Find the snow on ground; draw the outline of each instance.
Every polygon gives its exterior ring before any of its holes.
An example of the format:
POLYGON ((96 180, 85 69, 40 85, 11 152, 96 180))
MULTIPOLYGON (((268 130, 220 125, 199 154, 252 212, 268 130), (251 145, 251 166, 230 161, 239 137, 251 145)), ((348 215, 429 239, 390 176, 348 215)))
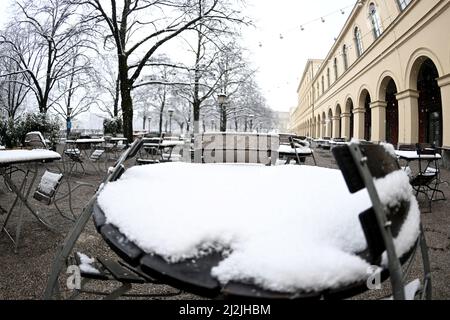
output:
POLYGON ((80 260, 80 264, 79 267, 82 272, 90 274, 100 274, 99 270, 94 267, 93 265, 95 261, 94 259, 82 253, 78 252, 77 253, 80 260))
MULTIPOLYGON (((366 278, 369 265, 353 253, 366 249, 366 242, 357 216, 372 205, 366 190, 350 195, 340 171, 316 167, 300 166, 281 166, 277 167, 204 164, 168 163, 148 166, 134 167, 128 170, 119 181, 107 185, 97 200, 107 216, 107 222, 115 225, 131 240, 148 253, 156 253, 173 262, 200 256, 210 249, 224 250, 228 253, 212 273, 220 282, 226 283, 232 280, 252 281, 267 289, 279 291, 316 290, 338 287, 366 278)), ((419 226, 419 213, 416 201, 403 184, 408 180, 398 176, 389 176, 376 183, 385 189, 380 197, 385 201, 394 202, 404 197, 392 193, 407 192, 413 203, 410 215, 396 242, 402 244, 398 249, 403 253, 413 245, 419 226)))

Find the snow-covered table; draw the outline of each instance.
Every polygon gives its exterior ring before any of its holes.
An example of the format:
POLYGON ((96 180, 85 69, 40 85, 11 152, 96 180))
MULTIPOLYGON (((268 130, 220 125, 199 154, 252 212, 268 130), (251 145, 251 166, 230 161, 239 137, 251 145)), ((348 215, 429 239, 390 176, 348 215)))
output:
POLYGON ((52 162, 61 159, 61 156, 57 153, 52 151, 40 149, 35 150, 6 150, 0 151, 0 176, 1 174, 7 184, 16 195, 16 199, 9 210, 5 220, 0 230, 0 233, 4 231, 8 236, 16 245, 16 250, 17 250, 19 234, 18 232, 16 236, 16 240, 13 239, 6 228, 9 219, 19 199, 23 203, 30 212, 42 225, 51 230, 54 230, 48 223, 39 216, 27 200, 34 182, 36 178, 39 164, 52 162), (13 170, 10 168, 15 166, 22 165, 26 166, 25 176, 19 188, 12 180, 10 175, 13 170), (26 188, 30 173, 33 173, 28 191, 26 188))
MULTIPOLYGON (((114 250, 123 256, 131 257, 149 274, 164 278, 169 283, 176 284, 182 277, 183 285, 199 291, 225 290, 236 283, 251 283, 269 292, 317 292, 337 289, 365 281, 370 265, 361 256, 367 245, 359 220, 359 214, 372 206, 366 189, 351 195, 340 171, 316 167, 296 166, 268 166, 168 163, 157 165, 130 168, 118 181, 107 184, 100 194, 94 210, 94 219, 97 227, 114 250)), ((420 214, 405 172, 398 171, 375 182, 381 199, 390 204, 404 198, 411 202, 410 211, 396 241, 400 255, 406 254, 414 245, 419 233, 420 214)))
POLYGON ((432 160, 430 161, 439 160, 443 157, 439 154, 432 155, 427 154, 423 154, 419 155, 417 151, 402 151, 396 150, 395 152, 397 156, 401 159, 408 161, 427 160, 432 160))

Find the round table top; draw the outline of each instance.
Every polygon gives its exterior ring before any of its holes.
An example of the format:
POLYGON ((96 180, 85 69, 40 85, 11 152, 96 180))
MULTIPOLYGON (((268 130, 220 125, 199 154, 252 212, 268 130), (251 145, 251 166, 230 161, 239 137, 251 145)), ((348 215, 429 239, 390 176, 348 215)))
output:
MULTIPOLYGON (((334 289, 365 279, 370 265, 357 254, 368 248, 359 220, 359 214, 372 206, 366 189, 350 195, 340 171, 318 167, 296 166, 270 167, 255 165, 167 163, 132 168, 127 170, 120 180, 107 185, 98 197, 98 206, 105 216, 104 224, 117 228, 124 237, 133 243, 141 253, 151 260, 155 257, 168 264, 199 260, 215 251, 221 254, 208 271, 212 278, 224 285, 241 281, 250 281, 264 289, 278 292, 315 291, 334 289)), ((400 254, 406 253, 414 244, 419 232, 420 214, 416 206, 412 205, 404 228, 398 236, 400 254)), ((376 184, 384 190, 399 189, 398 183, 409 183, 405 174, 398 172, 406 178, 382 179, 376 184)), ((379 193, 382 199, 393 192, 379 193)), ((412 193, 406 196, 414 200, 412 193)))

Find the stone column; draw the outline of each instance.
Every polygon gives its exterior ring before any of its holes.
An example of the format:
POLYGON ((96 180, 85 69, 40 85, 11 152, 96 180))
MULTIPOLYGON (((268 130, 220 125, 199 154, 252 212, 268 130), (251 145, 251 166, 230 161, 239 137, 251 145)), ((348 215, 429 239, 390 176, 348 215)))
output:
POLYGON ((365 109, 363 108, 357 108, 353 110, 354 116, 354 138, 357 139, 364 139, 365 137, 365 109))
POLYGON ((438 79, 438 84, 441 89, 442 111, 443 135, 442 140, 443 138, 443 146, 450 148, 450 74, 442 77, 438 79))
POLYGON ((415 90, 408 89, 408 90, 398 93, 396 97, 398 101, 399 109, 399 144, 413 144, 418 143, 419 139, 419 111, 418 104, 419 92, 415 90))
POLYGON ((375 101, 370 104, 371 112, 372 116, 371 137, 372 142, 381 142, 386 140, 386 112, 387 102, 383 101, 375 101))
POLYGON ((320 138, 322 138, 326 137, 327 131, 327 127, 326 120, 322 120, 321 129, 321 134, 320 138))
POLYGON ((340 130, 341 124, 341 118, 340 116, 336 116, 332 118, 333 124, 333 129, 332 138, 341 138, 341 134, 340 130))
POLYGON ((350 126, 351 114, 349 113, 343 113, 342 115, 341 113, 342 122, 341 131, 341 136, 342 138, 346 138, 347 140, 351 140, 350 133, 351 131, 350 126))

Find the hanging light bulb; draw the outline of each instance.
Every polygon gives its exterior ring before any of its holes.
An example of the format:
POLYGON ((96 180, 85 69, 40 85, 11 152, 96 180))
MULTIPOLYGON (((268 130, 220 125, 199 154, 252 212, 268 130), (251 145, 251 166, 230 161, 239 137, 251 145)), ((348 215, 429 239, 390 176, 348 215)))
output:
POLYGON ((280 34, 280 40, 283 40, 284 38, 282 34, 280 34))
POLYGON ((342 8, 340 11, 343 16, 345 13, 345 12, 342 8))
POLYGON ((326 22, 325 21, 325 20, 322 16, 321 19, 322 23, 326 22))
POLYGON ((260 48, 263 47, 262 43, 260 41, 259 44, 258 44, 260 48))
POLYGON ((302 24, 300 27, 301 32, 302 31, 304 31, 304 28, 302 24))

